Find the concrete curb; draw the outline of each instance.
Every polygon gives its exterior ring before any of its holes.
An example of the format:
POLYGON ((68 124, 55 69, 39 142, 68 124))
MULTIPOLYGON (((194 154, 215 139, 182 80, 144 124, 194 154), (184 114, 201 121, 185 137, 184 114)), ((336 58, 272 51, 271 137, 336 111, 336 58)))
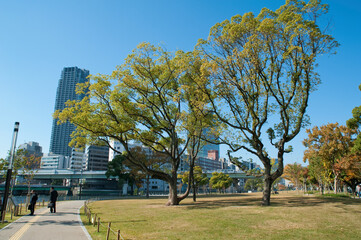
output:
POLYGON ((81 227, 83 230, 85 234, 89 240, 93 240, 92 239, 90 235, 85 227, 82 222, 80 215, 80 210, 82 206, 78 208, 78 220, 81 226, 81 227))

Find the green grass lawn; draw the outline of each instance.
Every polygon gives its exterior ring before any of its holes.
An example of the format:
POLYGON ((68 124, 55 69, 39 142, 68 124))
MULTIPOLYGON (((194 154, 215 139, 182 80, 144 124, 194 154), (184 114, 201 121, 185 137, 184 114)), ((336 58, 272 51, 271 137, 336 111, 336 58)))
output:
MULTIPOLYGON (((100 233, 97 233, 96 228, 88 224, 84 215, 81 216, 89 233, 93 239, 105 239, 106 230, 104 226, 111 222, 111 227, 115 232, 119 229, 124 239, 233 239, 361 239, 361 200, 357 199, 328 197, 323 198, 315 196, 305 196, 301 193, 283 193, 272 196, 272 207, 260 207, 261 193, 242 194, 234 196, 227 195, 210 197, 200 197, 195 204, 190 198, 185 200, 179 206, 165 207, 166 199, 128 199, 93 202, 89 204, 91 211, 99 216, 102 224, 100 233)), ((116 239, 115 233, 110 233, 111 239, 116 239)))

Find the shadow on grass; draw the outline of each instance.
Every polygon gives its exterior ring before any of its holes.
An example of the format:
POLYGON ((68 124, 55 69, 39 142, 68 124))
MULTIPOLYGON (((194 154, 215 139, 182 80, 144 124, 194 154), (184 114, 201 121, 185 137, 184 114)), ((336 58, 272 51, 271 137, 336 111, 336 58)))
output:
MULTIPOLYGON (((291 208, 296 207, 307 207, 320 206, 331 203, 336 203, 339 205, 338 207, 342 208, 342 206, 353 205, 361 205, 361 201, 356 199, 346 198, 329 197, 311 196, 305 196, 301 195, 299 196, 275 196, 271 198, 271 207, 287 207, 291 208)), ((217 197, 212 199, 198 199, 199 201, 195 202, 180 203, 185 209, 213 209, 229 207, 243 207, 248 206, 261 207, 261 196, 243 196, 238 195, 238 196, 217 197)))

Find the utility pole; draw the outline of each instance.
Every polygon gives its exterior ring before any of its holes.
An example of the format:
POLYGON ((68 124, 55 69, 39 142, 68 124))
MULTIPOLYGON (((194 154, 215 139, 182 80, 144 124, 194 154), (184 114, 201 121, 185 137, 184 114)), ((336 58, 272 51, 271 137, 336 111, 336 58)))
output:
POLYGON ((16 144, 19 127, 19 122, 15 122, 13 137, 11 147, 10 157, 9 166, 7 171, 5 189, 3 199, 3 203, 1 209, 1 214, 0 218, 3 223, 4 221, 4 219, 6 210, 7 202, 9 194, 9 190, 11 179, 13 164, 15 154, 16 144))

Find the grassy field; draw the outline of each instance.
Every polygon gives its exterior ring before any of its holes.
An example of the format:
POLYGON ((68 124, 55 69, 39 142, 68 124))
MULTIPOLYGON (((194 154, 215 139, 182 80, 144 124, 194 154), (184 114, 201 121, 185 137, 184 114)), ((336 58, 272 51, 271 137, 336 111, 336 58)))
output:
MULTIPOLYGON (((105 239, 106 227, 111 221, 111 228, 116 231, 119 229, 123 239, 233 239, 361 239, 361 199, 355 199, 329 197, 325 198, 294 193, 283 193, 272 196, 272 207, 260 207, 261 192, 234 196, 219 196, 198 198, 197 202, 193 203, 191 199, 184 200, 179 206, 169 207, 165 206, 166 199, 130 199, 93 202, 89 204, 92 213, 97 213, 102 223, 100 233, 97 233, 97 228, 88 224, 85 216, 81 216, 89 233, 93 239, 105 239)), ((111 232, 111 239, 116 239, 115 233, 111 232)))

